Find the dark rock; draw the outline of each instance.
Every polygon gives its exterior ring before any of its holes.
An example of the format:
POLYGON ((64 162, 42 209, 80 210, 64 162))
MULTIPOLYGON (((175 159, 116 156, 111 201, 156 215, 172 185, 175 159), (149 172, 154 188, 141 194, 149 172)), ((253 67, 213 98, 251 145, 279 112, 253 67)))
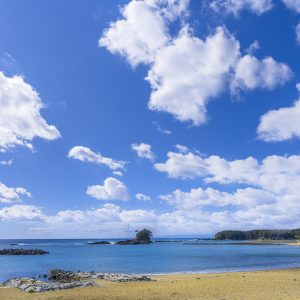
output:
POLYGON ((135 239, 127 240, 116 242, 117 245, 133 245, 148 244, 152 243, 151 239, 152 235, 152 232, 146 229, 144 229, 140 231, 137 231, 135 239))
POLYGON ((4 249, 0 250, 0 255, 38 255, 49 254, 49 252, 43 250, 37 249, 25 249, 21 248, 17 249, 10 248, 8 249, 4 249))
POLYGON ((108 280, 114 282, 146 281, 153 281, 152 279, 144 275, 124 274, 103 273, 89 272, 75 272, 59 270, 51 270, 49 272, 48 281, 41 281, 36 279, 24 278, 16 278, 8 280, 0 284, 0 287, 6 287, 17 288, 23 291, 31 293, 40 292, 59 290, 80 287, 94 286, 93 280, 97 279, 101 279, 108 280))
POLYGON ((48 279, 55 282, 67 283, 70 282, 77 281, 81 280, 81 277, 77 274, 81 274, 78 272, 78 273, 67 271, 60 270, 58 269, 53 269, 55 270, 50 270, 48 274, 48 279))
POLYGON ((22 291, 31 293, 38 292, 42 292, 58 290, 80 287, 93 286, 93 282, 83 281, 77 281, 66 283, 49 282, 45 282, 33 279, 25 278, 15 278, 17 279, 12 279, 8 280, 0 285, 2 287, 6 287, 17 288, 21 290, 22 291))
POLYGON ((98 241, 96 242, 90 242, 87 244, 92 245, 110 245, 111 243, 107 241, 98 241))
POLYGON ((134 239, 132 240, 127 240, 116 242, 117 245, 133 245, 148 244, 152 243, 152 241, 138 241, 134 239))

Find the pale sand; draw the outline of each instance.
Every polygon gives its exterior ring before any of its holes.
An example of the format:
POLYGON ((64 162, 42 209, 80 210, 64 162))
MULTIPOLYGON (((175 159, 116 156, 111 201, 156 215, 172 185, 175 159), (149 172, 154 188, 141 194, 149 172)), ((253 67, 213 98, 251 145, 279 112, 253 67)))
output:
POLYGON ((130 300, 141 299, 161 299, 165 300, 172 299, 203 299, 207 300, 214 299, 223 300, 242 299, 261 300, 290 299, 300 299, 300 269, 290 269, 286 270, 267 271, 214 274, 155 276, 156 282, 115 283, 101 280, 97 281, 100 287, 82 288, 60 291, 31 294, 25 293, 15 289, 0 289, 0 300, 21 300, 25 299, 40 300, 50 299, 69 300, 94 300, 101 299, 105 300, 116 299, 126 299, 130 300))

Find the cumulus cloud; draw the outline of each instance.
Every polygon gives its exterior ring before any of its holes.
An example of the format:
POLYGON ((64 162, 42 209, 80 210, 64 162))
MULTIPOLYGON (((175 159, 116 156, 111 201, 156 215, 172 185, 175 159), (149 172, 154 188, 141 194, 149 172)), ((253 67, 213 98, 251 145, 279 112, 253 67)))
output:
POLYGON ((138 193, 135 195, 136 199, 143 201, 150 201, 151 199, 151 197, 142 193, 138 193))
POLYGON ((283 1, 287 8, 288 8, 296 12, 296 13, 300 13, 300 1, 298 0, 283 0, 283 1))
POLYGON ((162 163, 155 163, 154 168, 159 171, 167 173, 169 177, 174 178, 194 179, 194 178, 202 175, 206 173, 206 166, 202 157, 198 155, 191 152, 185 153, 178 153, 170 151, 167 155, 168 158, 166 162, 162 163))
POLYGON ((0 220, 5 221, 17 220, 20 221, 43 221, 45 217, 39 208, 36 207, 31 205, 12 205, 14 206, 6 207, 0 209, 0 220))
POLYGON ((84 162, 88 162, 106 166, 112 170, 123 169, 125 166, 126 162, 124 161, 120 161, 114 160, 111 158, 105 157, 98 153, 93 152, 92 150, 87 147, 79 146, 75 146, 69 151, 68 156, 70 158, 76 159, 84 162))
POLYGON ((294 155, 285 157, 276 155, 268 156, 260 162, 256 158, 250 157, 244 159, 229 161, 221 157, 214 155, 204 158, 196 154, 189 152, 185 154, 180 153, 168 152, 168 158, 165 163, 158 163, 154 165, 158 171, 167 173, 169 177, 186 179, 187 178, 193 179, 197 177, 202 178, 205 183, 211 183, 228 184, 232 183, 239 184, 245 184, 261 188, 266 191, 276 194, 281 193, 293 194, 297 192, 297 187, 300 183, 300 156, 294 155))
POLYGON ((103 186, 97 185, 89 186, 86 193, 90 196, 95 198, 99 200, 121 200, 125 201, 129 199, 129 195, 128 190, 125 184, 117 179, 110 177, 106 179, 105 178, 103 186))
POLYGON ((5 203, 20 202, 21 200, 21 196, 31 197, 31 193, 29 192, 25 189, 21 187, 14 188, 12 187, 8 187, 4 184, 0 182, 0 203, 5 203))
POLYGON ((222 13, 232 14, 236 16, 238 16, 242 10, 249 10, 254 13, 258 15, 261 15, 266 12, 273 8, 273 1, 271 0, 215 0, 211 2, 210 6, 214 11, 222 13))
POLYGON ((183 210, 190 210, 197 209, 209 206, 223 207, 232 205, 240 207, 255 207, 256 205, 260 205, 274 203, 276 199, 275 195, 269 192, 257 189, 251 188, 239 189, 233 193, 224 192, 208 187, 210 188, 202 189, 203 188, 192 189, 188 192, 185 192, 178 189, 171 193, 172 194, 161 195, 160 199, 165 201, 178 209, 183 210))
MULTIPOLYGON (((239 89, 250 90, 256 88, 264 88, 271 89, 286 82, 291 76, 291 72, 287 65, 277 62, 273 58, 269 57, 260 60, 250 55, 242 56, 239 41, 224 28, 220 27, 203 39, 196 37, 190 27, 181 17, 187 13, 187 1, 144 1, 132 1, 121 10, 122 18, 109 26, 100 39, 100 45, 107 48, 110 52, 124 56, 131 65, 135 66, 142 63, 149 67, 148 74, 146 78, 152 89, 148 106, 152 110, 167 112, 180 121, 189 121, 196 125, 200 125, 207 122, 207 103, 231 88, 235 91, 239 89), (177 35, 172 36, 169 31, 170 23, 178 17, 183 24, 177 35), (171 17, 166 15, 166 11, 170 13, 171 17)), ((268 6, 267 0, 264 5, 258 4, 265 1, 251 1, 250 7, 259 11, 268 6)))
POLYGON ((181 121, 191 121, 196 125, 201 125, 207 121, 206 105, 209 100, 216 97, 224 90, 228 74, 229 74, 239 55, 239 43, 224 29, 219 27, 214 34, 210 35, 204 40, 194 37, 191 31, 187 28, 182 29, 179 36, 168 45, 158 51, 155 59, 146 79, 150 82, 152 90, 148 107, 153 110, 168 112, 173 115, 177 119, 181 121))
POLYGON ((280 108, 276 110, 272 110, 268 112, 261 117, 259 125, 257 131, 259 139, 268 142, 279 142, 289 140, 293 138, 300 138, 300 125, 299 121, 300 117, 300 98, 290 107, 286 107, 280 108))
POLYGON ((137 210, 122 211, 120 214, 120 218, 123 222, 130 223, 144 223, 156 221, 157 217, 152 211, 147 211, 139 209, 137 210))
POLYGON ((292 73, 289 67, 285 64, 276 62, 273 58, 269 57, 259 60, 251 55, 246 55, 238 61, 234 78, 232 85, 233 90, 239 89, 250 89, 250 90, 258 88, 270 89, 274 89, 277 85, 282 85, 292 77, 292 73))
POLYGON ((138 157, 147 159, 153 161, 155 158, 155 156, 153 152, 152 153, 151 145, 143 143, 139 143, 141 144, 132 144, 131 147, 134 152, 136 152, 136 153, 138 157))
POLYGON ((45 107, 37 92, 29 84, 25 82, 23 77, 19 76, 7 77, 4 73, 0 72, 0 104, 1 108, 0 113, 0 150, 5 151, 18 145, 25 146, 29 148, 33 148, 31 142, 36 136, 48 140, 53 140, 59 138, 60 134, 56 127, 47 123, 45 119, 40 115, 40 110, 45 107))
MULTIPOLYGON (((165 45, 169 39, 167 26, 165 23, 164 17, 156 5, 157 1, 131 1, 129 4, 124 6, 121 12, 123 18, 111 24, 109 28, 104 33, 102 37, 99 41, 99 45, 107 48, 110 52, 119 54, 125 57, 133 67, 141 63, 149 63, 153 60, 157 50, 165 45)), ((162 2, 167 3, 167 1, 162 2)))

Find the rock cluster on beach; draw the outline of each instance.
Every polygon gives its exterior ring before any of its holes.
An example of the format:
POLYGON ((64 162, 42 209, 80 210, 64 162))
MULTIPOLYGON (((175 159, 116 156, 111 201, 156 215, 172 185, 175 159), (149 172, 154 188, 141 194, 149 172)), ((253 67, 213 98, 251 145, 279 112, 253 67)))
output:
POLYGON ((39 249, 26 249, 20 248, 18 249, 10 248, 8 249, 1 249, 0 251, 0 255, 40 255, 49 254, 49 252, 39 249))
POLYGON ((146 281, 152 281, 152 279, 148 277, 143 275, 123 274, 105 273, 89 272, 75 272, 60 270, 51 270, 48 274, 48 281, 42 281, 34 279, 26 278, 20 278, 10 279, 0 284, 0 287, 4 287, 17 288, 22 291, 29 292, 41 292, 58 290, 67 289, 78 287, 86 287, 95 285, 93 280, 100 279, 108 280, 114 282, 146 281))
POLYGON ((92 282, 86 281, 75 281, 66 283, 54 282, 46 282, 34 279, 26 278, 15 278, 17 279, 12 279, 8 280, 0 285, 2 287, 18 288, 22 291, 27 292, 42 292, 60 290, 64 289, 68 289, 78 287, 83 287, 92 286, 93 284, 92 282))
POLYGON ((110 273, 88 272, 75 272, 60 270, 51 270, 48 275, 48 279, 55 282, 69 282, 81 280, 96 279, 102 279, 117 282, 141 281, 152 281, 152 279, 144 275, 125 274, 117 273, 110 273))

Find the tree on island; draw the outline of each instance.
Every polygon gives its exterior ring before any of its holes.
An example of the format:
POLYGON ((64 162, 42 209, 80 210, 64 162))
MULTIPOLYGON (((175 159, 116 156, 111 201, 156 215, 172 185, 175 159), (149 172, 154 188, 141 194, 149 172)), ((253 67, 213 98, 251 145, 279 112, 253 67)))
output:
POLYGON ((146 229, 144 229, 140 231, 136 230, 136 234, 135 241, 147 243, 151 243, 151 238, 153 235, 153 234, 150 230, 146 229))
POLYGON ((151 231, 147 229, 144 229, 140 231, 136 231, 136 236, 134 239, 130 240, 121 241, 116 243, 118 245, 135 245, 144 244, 148 244, 152 243, 151 239, 152 235, 153 235, 151 231))

